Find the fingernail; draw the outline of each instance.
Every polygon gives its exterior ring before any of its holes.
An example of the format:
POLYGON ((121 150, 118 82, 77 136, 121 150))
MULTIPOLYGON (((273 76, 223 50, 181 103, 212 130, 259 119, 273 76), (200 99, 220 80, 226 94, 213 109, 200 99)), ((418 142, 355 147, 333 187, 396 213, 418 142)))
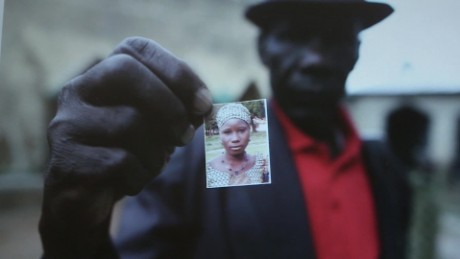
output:
POLYGON ((211 94, 208 89, 204 88, 200 88, 195 94, 195 97, 193 105, 194 111, 196 114, 200 114, 200 115, 204 114, 210 110, 212 105, 212 98, 211 94))
POLYGON ((184 145, 189 143, 192 139, 194 135, 195 129, 193 125, 189 125, 189 126, 182 135, 181 137, 181 141, 184 145))

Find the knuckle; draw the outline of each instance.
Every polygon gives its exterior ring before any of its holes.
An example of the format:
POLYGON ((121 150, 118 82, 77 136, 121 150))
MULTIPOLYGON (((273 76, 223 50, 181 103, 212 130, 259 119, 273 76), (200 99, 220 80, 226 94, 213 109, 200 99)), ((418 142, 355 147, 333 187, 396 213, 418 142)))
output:
POLYGON ((144 80, 146 71, 139 62, 129 55, 123 54, 118 54, 109 57, 88 71, 79 83, 78 93, 84 101, 93 104, 98 104, 102 102, 117 100, 122 100, 126 98, 126 94, 130 95, 130 91, 134 88, 132 86, 138 84, 144 80))
POLYGON ((63 86, 59 92, 57 99, 57 105, 58 113, 65 109, 73 104, 77 103, 77 100, 79 100, 78 92, 77 90, 79 86, 79 84, 75 82, 80 81, 78 80, 82 78, 82 76, 78 76, 70 81, 65 85, 63 86))
POLYGON ((136 173, 136 169, 139 167, 136 163, 135 157, 125 150, 121 148, 113 148, 104 150, 107 152, 101 152, 94 158, 98 167, 101 171, 101 173, 107 177, 114 179, 124 179, 129 176, 136 173))
MULTIPOLYGON (((62 151, 66 149, 61 146, 59 146, 52 150, 50 159, 48 164, 47 171, 45 175, 45 187, 49 189, 52 188, 56 188, 71 187, 68 185, 75 185, 75 180, 74 182, 75 177, 74 166, 70 159, 65 156, 62 151)), ((63 152, 67 154, 69 152, 63 152)))
POLYGON ((106 60, 104 70, 105 70, 103 74, 105 77, 110 78, 114 77, 115 80, 119 80, 120 77, 125 75, 129 75, 130 73, 126 74, 126 72, 131 72, 135 71, 139 69, 139 62, 130 56, 125 54, 119 54, 112 56, 106 60))
POLYGON ((120 170, 122 170, 128 167, 131 162, 132 164, 132 159, 128 152, 122 149, 115 149, 109 153, 102 157, 101 156, 101 160, 104 165, 104 166, 108 172, 112 172, 120 170))
POLYGON ((128 37, 121 42, 116 48, 114 52, 116 54, 121 53, 125 53, 133 56, 141 60, 150 59, 155 57, 161 53, 164 53, 161 51, 157 51, 163 48, 156 42, 150 39, 145 38, 141 37, 128 37))
POLYGON ((53 150, 54 146, 58 143, 62 143, 61 144, 67 139, 68 139, 69 131, 69 127, 72 126, 60 117, 56 117, 51 120, 51 121, 48 126, 47 132, 48 142, 53 150))
POLYGON ((110 125, 110 127, 104 127, 108 131, 105 133, 111 136, 117 133, 121 133, 128 132, 134 128, 140 127, 142 119, 137 109, 133 107, 129 106, 119 106, 117 107, 113 107, 109 110, 105 111, 101 111, 101 117, 99 121, 95 121, 95 123, 101 122, 99 123, 106 125, 110 125))
POLYGON ((123 40, 120 45, 121 48, 127 48, 125 47, 131 48, 136 51, 142 52, 146 47, 149 44, 150 40, 146 38, 135 36, 137 37, 128 37, 123 40))
POLYGON ((175 78, 179 81, 178 82, 182 83, 186 82, 192 78, 192 75, 193 73, 191 69, 188 65, 187 63, 186 63, 182 60, 178 60, 176 66, 172 66, 170 71, 171 75, 171 78, 175 78))
POLYGON ((72 91, 71 86, 72 86, 70 82, 63 87, 62 88, 59 93, 58 96, 57 100, 59 108, 62 104, 66 103, 69 98, 70 98, 72 91))
POLYGON ((48 167, 48 177, 51 183, 73 183, 79 185, 97 185, 113 177, 124 171, 130 162, 129 155, 124 151, 120 149, 94 148, 88 148, 84 146, 64 144, 60 143, 52 149, 51 156, 48 167))
POLYGON ((126 151, 122 149, 114 148, 91 148, 87 151, 91 152, 81 152, 88 154, 83 154, 75 164, 80 166, 73 171, 77 171, 80 175, 91 176, 97 175, 109 177, 119 171, 126 167, 124 166, 129 163, 129 156, 126 151))

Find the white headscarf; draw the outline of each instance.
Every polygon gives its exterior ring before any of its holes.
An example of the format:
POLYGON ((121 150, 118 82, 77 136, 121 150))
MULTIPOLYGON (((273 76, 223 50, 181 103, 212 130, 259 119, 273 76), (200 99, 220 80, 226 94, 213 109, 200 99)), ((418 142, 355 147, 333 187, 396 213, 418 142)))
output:
POLYGON ((249 111, 246 107, 239 103, 230 103, 232 104, 227 104, 221 107, 218 111, 216 115, 216 118, 219 129, 220 128, 230 119, 235 118, 240 119, 251 125, 251 115, 249 111))

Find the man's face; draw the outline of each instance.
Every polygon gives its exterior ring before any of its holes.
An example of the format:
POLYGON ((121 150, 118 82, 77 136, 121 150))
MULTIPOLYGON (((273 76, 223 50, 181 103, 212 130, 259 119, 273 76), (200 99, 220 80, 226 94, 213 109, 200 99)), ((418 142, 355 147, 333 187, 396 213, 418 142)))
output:
POLYGON ((300 124, 307 118, 321 117, 332 109, 336 110, 338 104, 345 94, 345 82, 349 73, 353 68, 358 58, 359 41, 358 36, 359 28, 356 24, 349 21, 345 22, 339 22, 315 21, 315 23, 301 22, 280 22, 263 31, 259 39, 259 51, 262 60, 269 70, 272 90, 276 99, 285 112, 296 124, 300 124))

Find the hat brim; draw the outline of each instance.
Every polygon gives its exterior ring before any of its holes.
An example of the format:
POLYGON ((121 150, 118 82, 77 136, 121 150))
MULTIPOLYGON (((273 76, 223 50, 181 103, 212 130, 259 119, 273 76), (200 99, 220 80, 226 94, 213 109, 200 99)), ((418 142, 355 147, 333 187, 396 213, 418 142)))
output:
POLYGON ((297 1, 269 1, 251 6, 247 9, 245 14, 247 18, 256 25, 262 28, 266 27, 275 22, 282 20, 290 20, 294 19, 299 20, 315 18, 336 19, 341 21, 344 19, 358 21, 361 25, 361 29, 365 29, 380 22, 392 13, 393 9, 390 5, 382 3, 366 2, 353 2, 331 3, 320 0, 307 2, 297 1))

